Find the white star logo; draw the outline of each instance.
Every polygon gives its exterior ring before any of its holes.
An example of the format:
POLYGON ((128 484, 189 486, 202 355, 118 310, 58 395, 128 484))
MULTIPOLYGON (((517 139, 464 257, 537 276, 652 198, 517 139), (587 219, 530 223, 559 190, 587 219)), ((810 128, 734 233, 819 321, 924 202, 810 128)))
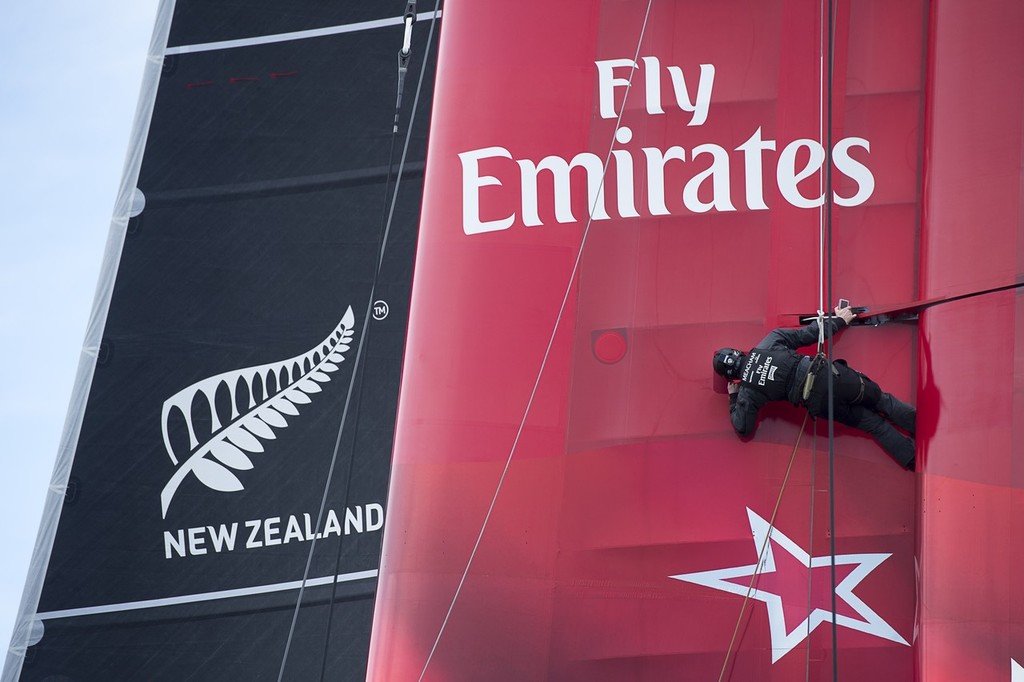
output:
MULTIPOLYGON (((807 573, 817 568, 828 568, 831 564, 831 556, 812 557, 789 538, 747 507, 756 552, 764 551, 760 564, 716 570, 670 576, 672 578, 743 596, 747 595, 766 604, 772 645, 772 663, 776 662, 806 638, 819 624, 832 622, 830 581, 813 581, 809 596, 807 573), (795 627, 788 629, 785 621, 788 614, 791 620, 808 613, 795 627), (813 601, 828 607, 810 610, 809 597, 813 601), (777 565, 773 545, 783 549, 777 565), (783 594, 801 595, 784 602, 783 594), (750 577, 756 574, 754 587, 750 588, 750 577)), ((892 554, 839 554, 835 558, 837 576, 844 575, 834 589, 837 601, 836 624, 909 646, 895 630, 853 593, 854 588, 870 573, 892 554)))

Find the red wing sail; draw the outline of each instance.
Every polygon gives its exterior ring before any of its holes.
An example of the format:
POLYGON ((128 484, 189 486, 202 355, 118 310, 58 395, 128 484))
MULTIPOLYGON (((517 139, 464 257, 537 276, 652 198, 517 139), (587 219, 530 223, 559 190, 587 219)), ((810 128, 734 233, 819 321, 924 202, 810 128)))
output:
MULTIPOLYGON (((828 5, 804 0, 749 3, 651 2, 599 0, 518 3, 515 7, 451 0, 446 5, 386 532, 368 679, 602 681, 679 679, 900 681, 942 675, 944 642, 969 620, 999 643, 964 655, 1006 672, 1014 616, 986 616, 999 604, 1014 603, 1004 572, 979 602, 941 582, 951 572, 965 578, 974 560, 956 554, 949 529, 970 528, 978 554, 1006 571, 1017 554, 1008 487, 995 498, 957 479, 963 433, 988 433, 1004 467, 980 482, 1008 486, 1013 415, 1001 373, 984 378, 988 391, 947 397, 932 377, 946 376, 954 392, 985 377, 952 368, 964 344, 995 330, 1001 358, 1015 357, 1015 306, 983 332, 969 332, 972 303, 927 312, 933 323, 853 327, 841 335, 833 351, 899 397, 922 402, 918 476, 902 470, 865 433, 835 426, 835 497, 830 496, 826 420, 802 429, 802 411, 780 403, 763 410, 756 436, 742 442, 729 424, 727 398, 713 390, 709 360, 720 346, 751 347, 791 311, 830 308, 826 286, 857 304, 916 301, 995 286, 977 274, 986 266, 960 262, 953 283, 942 272, 975 231, 945 242, 921 204, 922 172, 932 153, 947 185, 928 189, 925 207, 954 214, 973 200, 957 194, 979 165, 957 168, 972 147, 963 126, 983 120, 966 95, 972 75, 953 70, 954 55, 997 42, 1019 77, 1019 11, 1000 25, 996 2, 986 3, 984 27, 919 2, 839 2, 828 32, 828 5), (823 195, 832 190, 832 255, 819 258, 823 195), (1001 410, 944 421, 955 400, 1000 404, 1001 410), (918 603, 936 597, 960 621, 918 612, 918 603), (942 517, 946 489, 970 523, 942 517), (952 489, 932 477, 932 461, 943 462, 952 489), (981 529, 990 510, 1002 525, 992 532, 981 529), (949 121, 939 103, 960 97, 949 121), (834 62, 826 74, 829 34, 834 35, 834 62), (967 509, 971 494, 984 499, 984 511, 967 509), (939 333, 955 341, 928 347, 939 333)), ((992 150, 1011 132, 1003 196, 1020 197, 1020 81, 1000 131, 988 131, 992 150)), ((995 278, 1007 285, 1020 270, 1013 217, 992 213, 1004 235, 995 278)), ((997 373, 1012 362, 985 365, 997 373)))

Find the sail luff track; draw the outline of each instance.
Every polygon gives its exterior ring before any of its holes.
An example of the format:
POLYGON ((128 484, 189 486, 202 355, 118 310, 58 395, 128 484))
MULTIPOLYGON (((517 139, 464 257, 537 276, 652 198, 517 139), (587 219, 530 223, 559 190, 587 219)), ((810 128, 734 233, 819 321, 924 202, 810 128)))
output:
POLYGON ((139 208, 136 201, 136 188, 142 165, 144 149, 152 119, 176 0, 161 0, 158 8, 120 186, 112 217, 92 310, 88 324, 68 412, 44 506, 43 514, 7 656, 0 680, 4 682, 16 682, 21 676, 27 648, 35 644, 42 635, 40 616, 37 612, 53 550, 82 428, 116 280, 128 222, 139 208))

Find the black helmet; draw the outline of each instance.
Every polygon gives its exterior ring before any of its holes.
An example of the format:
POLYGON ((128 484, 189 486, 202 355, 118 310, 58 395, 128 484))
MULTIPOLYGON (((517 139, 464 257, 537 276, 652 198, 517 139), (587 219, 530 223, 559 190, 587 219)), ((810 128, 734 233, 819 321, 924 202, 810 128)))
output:
POLYGON ((745 355, 736 349, 726 347, 716 351, 713 358, 713 368, 716 373, 728 379, 733 380, 739 378, 745 355))

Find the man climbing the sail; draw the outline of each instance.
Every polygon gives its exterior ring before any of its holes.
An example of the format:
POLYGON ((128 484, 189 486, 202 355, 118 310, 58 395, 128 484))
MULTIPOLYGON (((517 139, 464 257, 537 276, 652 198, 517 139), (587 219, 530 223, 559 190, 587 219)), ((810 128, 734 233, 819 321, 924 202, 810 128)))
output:
MULTIPOLYGON (((770 400, 787 400, 795 405, 806 407, 811 417, 827 416, 829 362, 820 352, 814 357, 798 353, 795 349, 819 342, 819 324, 823 323, 823 338, 827 338, 849 325, 856 315, 849 306, 836 306, 834 317, 821 318, 802 328, 776 328, 747 353, 728 347, 714 352, 713 371, 729 380, 730 415, 735 431, 743 437, 755 432, 759 410, 770 400)), ((843 359, 830 363, 833 376, 833 413, 835 421, 861 430, 872 436, 893 459, 912 472, 915 466, 915 447, 913 437, 915 430, 916 408, 881 390, 879 385, 863 374, 849 367, 843 359)))

